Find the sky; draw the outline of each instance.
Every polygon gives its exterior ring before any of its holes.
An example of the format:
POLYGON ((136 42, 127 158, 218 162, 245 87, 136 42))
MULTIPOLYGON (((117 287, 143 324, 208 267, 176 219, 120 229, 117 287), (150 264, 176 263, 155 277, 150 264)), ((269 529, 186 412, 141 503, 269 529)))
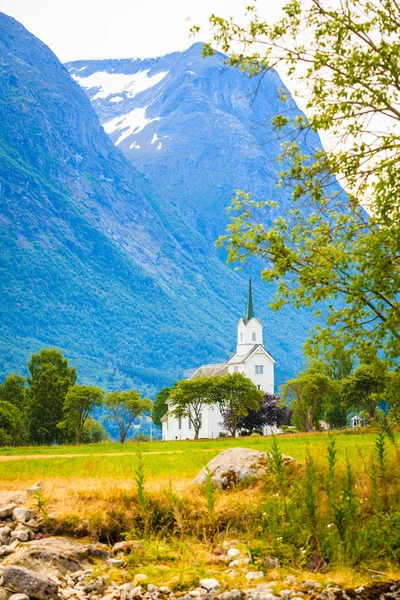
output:
MULTIPOLYGON (((196 41, 207 41, 211 39, 208 18, 212 13, 225 17, 231 16, 240 21, 250 0, 0 0, 0 10, 21 22, 29 31, 46 43, 62 62, 79 59, 148 57, 157 56, 184 49, 196 41), (202 34, 194 38, 190 38, 190 27, 195 24, 203 28, 202 34)), ((283 0, 258 0, 259 11, 266 19, 274 21, 280 17, 283 0)))

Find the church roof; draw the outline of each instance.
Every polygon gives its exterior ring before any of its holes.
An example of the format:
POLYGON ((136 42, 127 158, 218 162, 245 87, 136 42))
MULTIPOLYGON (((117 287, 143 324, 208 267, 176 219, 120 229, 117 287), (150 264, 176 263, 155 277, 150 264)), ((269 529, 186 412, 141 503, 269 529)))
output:
POLYGON ((256 349, 260 349, 275 363, 277 362, 276 361, 266 350, 262 344, 255 344, 249 351, 246 355, 238 355, 237 351, 229 360, 228 360, 226 364, 240 364, 246 362, 250 357, 256 350, 256 349))
POLYGON ((228 374, 228 370, 227 363, 221 364, 213 364, 203 365, 192 375, 191 380, 199 377, 210 377, 216 375, 224 375, 228 374))

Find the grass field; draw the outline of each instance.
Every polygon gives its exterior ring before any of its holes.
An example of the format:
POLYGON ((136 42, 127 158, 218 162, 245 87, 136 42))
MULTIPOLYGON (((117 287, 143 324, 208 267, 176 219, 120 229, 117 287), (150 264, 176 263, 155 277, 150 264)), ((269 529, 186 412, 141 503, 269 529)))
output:
MULTIPOLYGON (((132 442, 124 444, 110 443, 89 445, 54 447, 0 448, 0 479, 4 482, 33 482, 38 479, 59 478, 106 478, 127 479, 132 475, 137 463, 137 444, 132 442)), ((222 451, 232 447, 246 447, 268 452, 272 441, 271 437, 249 438, 168 442, 146 442, 139 445, 143 454, 147 477, 151 480, 190 479, 212 458, 222 451)), ((362 470, 371 455, 375 437, 373 433, 344 433, 335 434, 338 449, 339 463, 344 464, 347 457, 353 465, 362 470)), ((302 461, 308 448, 317 463, 325 461, 327 442, 327 434, 288 434, 279 436, 279 441, 282 452, 302 461)))
MULTIPOLYGON (((192 480, 208 461, 222 451, 234 447, 247 447, 262 451, 271 450, 272 438, 266 437, 189 441, 140 443, 144 469, 145 509, 138 502, 138 444, 131 442, 126 444, 108 443, 85 446, 0 448, 0 488, 7 491, 22 490, 39 480, 44 480, 45 511, 54 516, 55 533, 114 542, 127 532, 145 543, 140 556, 131 556, 127 578, 144 572, 154 584, 166 583, 178 589, 195 584, 201 576, 215 576, 227 587, 244 587, 246 568, 240 568, 234 580, 226 576, 226 565, 219 564, 210 549, 219 541, 235 539, 245 554, 253 553, 253 570, 263 569, 263 556, 278 555, 283 568, 268 572, 265 579, 273 579, 279 588, 288 572, 306 579, 306 558, 312 554, 313 525, 310 519, 310 499, 315 495, 318 516, 316 526, 322 550, 330 563, 329 572, 312 576, 325 584, 332 581, 349 585, 359 585, 383 570, 385 578, 400 577, 398 539, 400 489, 398 483, 399 447, 386 441, 383 460, 388 470, 376 471, 377 491, 373 491, 372 456, 377 457, 377 432, 346 431, 334 433, 337 455, 335 481, 338 509, 348 512, 344 542, 340 540, 332 524, 336 521, 328 502, 326 491, 328 434, 287 434, 278 436, 279 451, 300 461, 285 477, 288 484, 281 484, 274 474, 226 492, 216 491, 211 504, 203 488, 191 485, 192 480), (315 468, 315 480, 308 474, 306 454, 312 457, 315 468), (289 519, 285 522, 282 492, 288 495, 289 519), (342 491, 354 500, 340 509, 342 491), (353 482, 349 491, 347 461, 351 466, 353 482), (363 528, 352 529, 352 523, 363 524, 363 528), (145 534, 146 522, 151 522, 150 530, 145 534), (213 531, 218 538, 212 542, 213 531), (386 507, 386 497, 391 505, 386 507)), ((116 571, 112 577, 117 579, 123 575, 116 571)))

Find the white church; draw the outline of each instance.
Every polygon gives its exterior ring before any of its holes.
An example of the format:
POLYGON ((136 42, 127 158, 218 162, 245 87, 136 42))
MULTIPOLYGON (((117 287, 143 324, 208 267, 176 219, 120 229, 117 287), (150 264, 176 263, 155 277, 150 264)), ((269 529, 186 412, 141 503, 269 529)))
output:
MULTIPOLYGON (((250 379, 262 392, 274 393, 274 371, 275 359, 268 353, 263 344, 263 328, 259 319, 254 316, 251 281, 250 279, 246 316, 240 319, 238 325, 237 346, 235 354, 226 362, 221 364, 210 364, 201 366, 193 375, 191 379, 216 375, 225 375, 229 373, 238 372, 242 373, 250 379)), ((177 440, 194 439, 194 431, 189 418, 178 419, 169 412, 162 419, 162 440, 177 440)), ((218 405, 203 406, 199 438, 216 438, 223 430, 220 424, 222 418, 218 405)))

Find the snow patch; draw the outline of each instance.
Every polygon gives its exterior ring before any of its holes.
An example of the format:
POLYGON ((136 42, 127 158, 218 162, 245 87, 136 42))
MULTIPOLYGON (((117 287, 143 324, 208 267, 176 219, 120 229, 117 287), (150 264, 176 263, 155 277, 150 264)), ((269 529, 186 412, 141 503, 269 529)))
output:
POLYGON ((143 108, 137 108, 125 115, 119 116, 104 124, 103 127, 106 133, 110 134, 119 131, 123 131, 115 143, 116 147, 117 146, 133 133, 138 133, 144 129, 151 122, 160 120, 160 116, 150 119, 146 118, 146 111, 148 107, 147 106, 143 108))
POLYGON ((85 66, 81 67, 80 70, 79 68, 77 72, 81 72, 86 69, 88 68, 85 66))
POLYGON ((125 99, 121 96, 112 96, 114 97, 110 98, 109 102, 118 103, 124 100, 125 99))
POLYGON ((160 142, 157 147, 157 150, 161 150, 162 146, 162 142, 160 142))
POLYGON ((136 142, 136 139, 129 147, 129 149, 134 149, 132 148, 140 149, 140 144, 139 146, 136 142))
POLYGON ((153 144, 159 139, 157 134, 155 132, 151 141, 151 144, 153 144))
POLYGON ((168 71, 158 73, 152 76, 148 76, 149 69, 132 74, 110 73, 111 72, 101 71, 94 73, 87 77, 80 77, 74 74, 73 77, 84 89, 98 89, 98 92, 90 99, 94 100, 107 98, 108 96, 124 92, 126 93, 128 98, 134 98, 137 94, 150 88, 157 84, 167 75, 168 71))

